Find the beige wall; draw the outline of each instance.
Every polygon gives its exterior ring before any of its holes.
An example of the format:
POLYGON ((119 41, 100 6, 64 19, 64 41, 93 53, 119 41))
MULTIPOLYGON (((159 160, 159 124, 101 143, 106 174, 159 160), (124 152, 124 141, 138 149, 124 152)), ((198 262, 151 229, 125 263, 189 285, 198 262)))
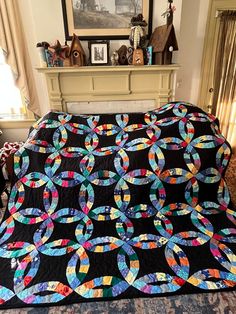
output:
MULTIPOLYGON (((35 47, 37 42, 46 41, 53 44, 57 38, 63 45, 65 40, 63 20, 61 5, 61 0, 20 0, 19 2, 21 11, 23 18, 24 29, 28 40, 29 51, 33 68, 39 66, 39 57, 35 47)), ((35 78, 39 94, 41 110, 44 115, 48 110, 48 102, 45 81, 43 75, 37 73, 35 69, 34 72, 35 78)), ((153 11, 153 28, 166 23, 166 20, 161 15, 167 7, 167 0, 154 0, 153 11)), ((174 20, 177 35, 179 38, 182 4, 182 0, 174 0, 177 9, 175 13, 174 20)), ((123 44, 129 45, 129 41, 122 41, 119 40, 110 42, 110 52, 111 52, 117 49, 123 44)), ((86 52, 88 53, 87 44, 86 40, 81 42, 86 52)))
POLYGON ((203 49, 205 32, 209 4, 209 0, 182 0, 182 11, 180 27, 180 34, 178 45, 179 43, 178 62, 181 67, 177 74, 177 78, 176 99, 190 102, 194 104, 198 105, 198 97, 200 85, 201 66, 203 49))
MULTIPOLYGON (((207 13, 209 0, 173 0, 176 7, 174 18, 175 29, 179 44, 179 51, 174 53, 173 62, 181 64, 181 68, 178 73, 177 82, 176 99, 189 101, 195 104, 197 104, 201 65, 202 51, 207 13)), ((38 73, 35 68, 39 66, 39 57, 37 53, 36 46, 36 42, 47 41, 52 44, 58 39, 63 45, 64 41, 64 29, 61 5, 61 0, 19 0, 20 9, 27 40, 30 56, 39 97, 42 114, 45 114, 48 110, 48 98, 46 88, 46 84, 43 75, 38 73)), ((153 28, 166 23, 161 15, 167 7, 167 0, 153 0, 153 28)), ((23 140, 27 137, 28 129, 17 130, 9 129, 4 131, 4 139, 17 140, 23 140)), ((129 44, 128 41, 111 41, 111 52, 117 49, 123 44, 129 44)), ((87 52, 87 42, 82 41, 82 44, 87 52)))

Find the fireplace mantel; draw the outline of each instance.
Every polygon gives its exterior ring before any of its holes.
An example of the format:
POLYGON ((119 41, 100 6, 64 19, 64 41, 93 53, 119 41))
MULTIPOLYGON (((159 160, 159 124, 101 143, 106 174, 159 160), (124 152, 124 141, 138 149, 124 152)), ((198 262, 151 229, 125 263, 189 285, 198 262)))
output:
MULTIPOLYGON (((154 100, 154 106, 159 107, 163 104, 174 99, 175 93, 175 83, 176 71, 180 68, 176 63, 171 65, 131 66, 99 66, 69 67, 37 68, 37 70, 45 75, 46 79, 49 98, 50 109, 58 111, 68 111, 67 104, 70 103, 78 102, 78 107, 80 102, 100 102, 123 101, 154 100)), ((99 108, 96 106, 96 112, 99 112, 99 108)), ((127 111, 131 111, 127 107, 127 111)))

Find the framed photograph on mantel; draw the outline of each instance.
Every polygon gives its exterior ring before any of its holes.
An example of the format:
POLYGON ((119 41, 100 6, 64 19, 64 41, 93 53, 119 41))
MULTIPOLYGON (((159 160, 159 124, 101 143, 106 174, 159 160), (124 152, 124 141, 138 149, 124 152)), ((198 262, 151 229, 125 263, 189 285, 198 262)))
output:
POLYGON ((90 56, 90 64, 93 65, 107 65, 109 62, 109 41, 89 41, 88 44, 90 56))
POLYGON ((78 36, 80 40, 123 39, 128 39, 130 32, 130 21, 132 17, 141 13, 147 23, 147 36, 149 37, 152 32, 152 22, 153 0, 61 0, 63 13, 65 33, 66 40, 71 40, 74 32, 78 36))

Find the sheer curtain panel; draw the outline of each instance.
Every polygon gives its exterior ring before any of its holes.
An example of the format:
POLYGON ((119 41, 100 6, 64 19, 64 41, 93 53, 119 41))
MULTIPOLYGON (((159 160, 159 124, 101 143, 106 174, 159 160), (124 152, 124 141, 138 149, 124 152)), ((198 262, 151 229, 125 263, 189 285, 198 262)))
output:
POLYGON ((23 26, 21 22, 21 18, 19 9, 18 4, 18 0, 0 0, 0 46, 4 53, 6 60, 7 64, 11 67, 16 85, 20 91, 23 104, 25 106, 31 111, 40 116, 40 109, 35 85, 34 80, 32 67, 27 49, 26 43, 26 39, 24 35, 23 26))
POLYGON ((219 35, 216 53, 214 80, 214 88, 213 105, 215 106, 213 112, 219 119, 222 132, 230 143, 234 151, 236 152, 236 11, 226 11, 220 14, 220 24, 219 35))

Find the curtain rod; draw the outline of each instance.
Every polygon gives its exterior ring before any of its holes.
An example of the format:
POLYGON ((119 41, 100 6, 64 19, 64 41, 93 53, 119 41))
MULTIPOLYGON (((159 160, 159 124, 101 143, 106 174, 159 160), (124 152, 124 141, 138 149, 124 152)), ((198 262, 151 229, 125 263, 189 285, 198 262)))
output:
POLYGON ((222 13, 226 11, 229 11, 236 12, 236 10, 232 9, 233 10, 226 9, 224 10, 216 10, 216 12, 215 16, 217 19, 220 15, 222 13))

